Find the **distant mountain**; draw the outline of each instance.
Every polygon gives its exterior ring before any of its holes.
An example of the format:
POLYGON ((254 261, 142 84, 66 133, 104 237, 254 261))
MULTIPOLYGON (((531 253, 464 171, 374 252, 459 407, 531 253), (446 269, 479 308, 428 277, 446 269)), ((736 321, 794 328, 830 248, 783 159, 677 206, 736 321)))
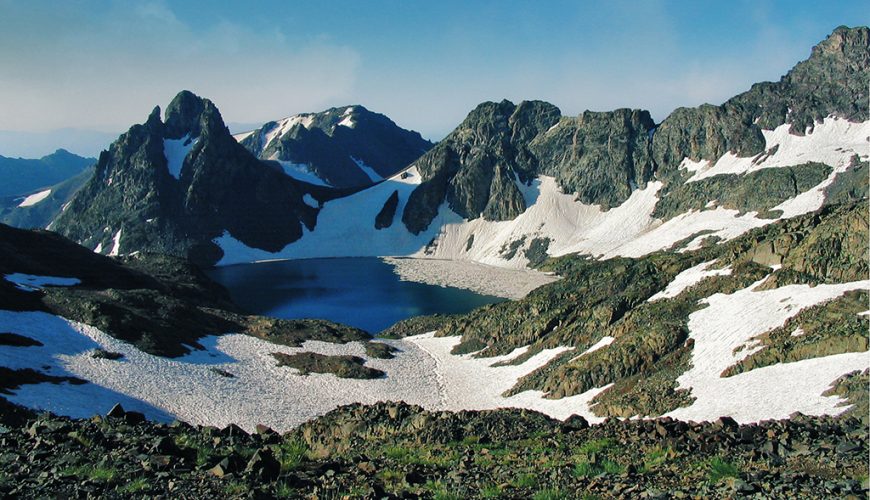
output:
POLYGON ((431 148, 433 144, 422 138, 419 133, 402 129, 386 116, 372 112, 361 106, 356 105, 330 109, 319 113, 300 114, 267 123, 253 131, 235 135, 239 142, 260 159, 276 161, 288 175, 307 182, 337 187, 364 187, 392 176, 431 148))
POLYGON ((67 205, 80 188, 93 176, 94 168, 88 167, 75 176, 56 184, 26 195, 0 197, 0 222, 20 228, 45 228, 67 205))
POLYGON ((71 153, 63 149, 58 149, 53 153, 38 159, 8 158, 0 155, 0 196, 7 196, 25 194, 35 190, 53 185, 77 175, 97 161, 93 158, 84 158, 71 153))
POLYGON ((253 247, 278 250, 302 235, 303 226, 313 230, 319 201, 336 195, 329 189, 304 183, 286 175, 277 164, 259 161, 231 136, 214 104, 187 91, 177 94, 166 110, 165 121, 161 120, 159 107, 154 109, 144 124, 133 126, 100 155, 94 175, 73 198, 67 207, 52 224, 51 228, 99 252, 112 254, 151 251, 191 257, 198 262, 213 262, 221 257, 220 249, 210 241, 226 232, 253 247))

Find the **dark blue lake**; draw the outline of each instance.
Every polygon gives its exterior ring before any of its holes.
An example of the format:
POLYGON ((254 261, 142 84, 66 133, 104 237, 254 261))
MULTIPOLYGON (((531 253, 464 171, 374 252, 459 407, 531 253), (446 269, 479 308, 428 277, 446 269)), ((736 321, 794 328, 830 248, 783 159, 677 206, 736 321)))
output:
POLYGON ((420 315, 439 313, 462 313, 487 304, 505 301, 503 298, 478 294, 467 290, 405 281, 401 281, 389 265, 376 258, 332 258, 281 261, 225 266, 209 271, 211 277, 228 288, 234 301, 252 313, 288 319, 315 318, 335 321, 376 333, 400 320, 420 315))

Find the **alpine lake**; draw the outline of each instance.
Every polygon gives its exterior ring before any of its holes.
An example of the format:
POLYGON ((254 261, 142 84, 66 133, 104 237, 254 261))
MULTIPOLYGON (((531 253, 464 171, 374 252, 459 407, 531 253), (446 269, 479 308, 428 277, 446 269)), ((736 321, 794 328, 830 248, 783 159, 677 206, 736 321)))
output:
POLYGON ((401 280, 391 265, 373 257, 365 258, 332 258, 272 261, 216 267, 208 272, 210 277, 226 287, 237 304, 252 313, 287 319, 313 318, 330 320, 363 329, 375 335, 398 321, 419 315, 464 313, 483 305, 505 301, 504 298, 479 294, 468 290, 401 280))

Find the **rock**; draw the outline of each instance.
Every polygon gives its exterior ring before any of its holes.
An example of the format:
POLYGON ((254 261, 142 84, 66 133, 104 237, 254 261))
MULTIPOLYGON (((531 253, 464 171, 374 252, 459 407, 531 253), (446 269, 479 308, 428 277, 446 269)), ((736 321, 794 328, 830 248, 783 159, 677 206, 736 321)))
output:
POLYGON ((849 441, 843 441, 838 443, 835 449, 837 453, 842 454, 848 454, 863 449, 860 443, 849 441))
POLYGON ((583 417, 577 414, 573 414, 566 419, 563 423, 563 427, 572 430, 582 430, 588 428, 589 424, 587 420, 583 417))
POLYGON ((268 448, 260 448, 252 457, 246 465, 245 472, 253 474, 258 478, 265 481, 273 481, 280 475, 281 469, 281 465, 274 457, 272 451, 268 448))
POLYGON ((119 402, 112 407, 106 415, 108 417, 119 418, 123 418, 126 412, 125 411, 119 402))
POLYGON ((719 428, 732 430, 736 429, 740 426, 733 418, 726 416, 722 416, 714 422, 714 425, 719 428))
POLYGON ((123 417, 126 422, 131 425, 136 425, 144 422, 146 419, 144 414, 140 412, 129 411, 124 413, 123 417))

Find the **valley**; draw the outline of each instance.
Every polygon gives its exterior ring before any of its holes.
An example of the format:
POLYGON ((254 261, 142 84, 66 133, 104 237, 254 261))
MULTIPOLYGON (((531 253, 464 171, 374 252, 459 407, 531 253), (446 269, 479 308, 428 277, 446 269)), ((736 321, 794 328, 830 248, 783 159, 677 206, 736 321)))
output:
POLYGON ((0 288, 0 495, 11 495, 377 498, 572 498, 579 494, 624 498, 790 496, 858 498, 867 494, 870 248, 870 116, 866 83, 870 70, 870 28, 840 26, 778 81, 758 83, 721 104, 679 108, 657 124, 646 110, 625 108, 568 115, 544 100, 482 102, 437 144, 358 104, 287 116, 232 136, 216 103, 185 90, 120 136, 88 168, 87 158, 70 159, 76 171, 22 188, 1 200, 0 288))

